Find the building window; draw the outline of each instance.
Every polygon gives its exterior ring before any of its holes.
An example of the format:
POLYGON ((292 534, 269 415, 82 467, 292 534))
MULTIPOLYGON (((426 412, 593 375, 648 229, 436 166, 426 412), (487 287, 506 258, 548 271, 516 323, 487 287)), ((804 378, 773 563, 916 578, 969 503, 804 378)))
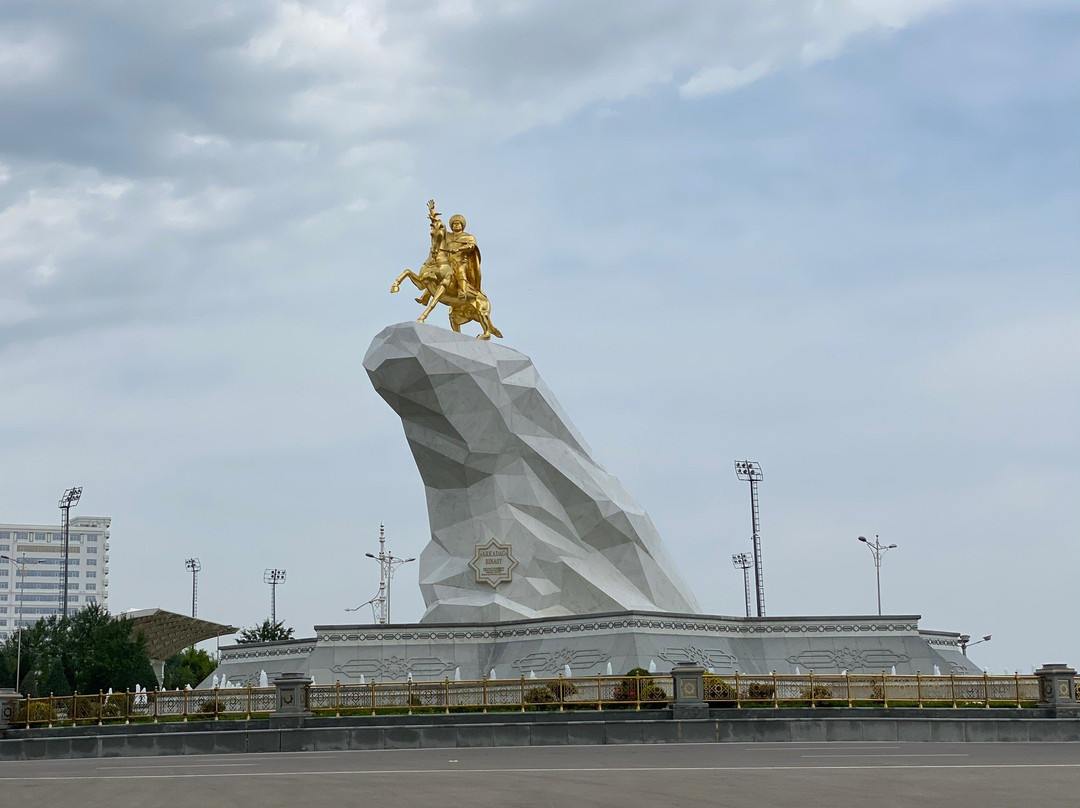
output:
POLYGON ((97 542, 99 537, 99 534, 87 534, 87 540, 91 542, 97 542))
POLYGON ((96 571, 87 571, 86 573, 86 577, 89 578, 96 578, 96 571))
POLYGON ((10 551, 10 546, 7 544, 0 544, 0 552, 5 551, 10 551))
POLYGON ((97 559, 88 559, 90 558, 86 559, 86 565, 89 566, 96 566, 97 564, 97 559))
POLYGON ((29 540, 29 533, 27 532, 20 531, 16 533, 16 540, 21 541, 25 541, 29 540))
POLYGON ((95 591, 96 589, 96 584, 86 584, 85 589, 88 591, 95 591))
POLYGON ((99 548, 95 547, 87 547, 85 551, 89 554, 96 554, 99 548))

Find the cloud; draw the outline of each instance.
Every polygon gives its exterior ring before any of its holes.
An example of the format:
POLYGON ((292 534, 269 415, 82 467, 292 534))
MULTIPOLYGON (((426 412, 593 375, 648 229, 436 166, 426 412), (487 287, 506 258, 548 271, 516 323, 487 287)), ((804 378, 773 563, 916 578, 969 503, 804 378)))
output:
MULTIPOLYGON (((50 304, 76 295, 108 302, 99 318, 115 321, 189 294, 209 277, 218 288, 241 288, 251 271, 226 250, 294 227, 302 239, 314 240, 360 216, 360 228, 410 181, 417 157, 433 150, 487 144, 637 95, 676 89, 688 98, 730 90, 806 59, 805 48, 824 41, 838 47, 860 32, 906 25, 941 3, 797 5, 764 1, 742 6, 697 1, 668 8, 622 3, 578 4, 560 0, 509 3, 265 2, 245 4, 197 2, 153 10, 138 2, 52 4, 47 11, 19 2, 0 15, 0 94, 0 273, 8 317, 28 316, 35 326, 18 331, 16 341, 89 325, 94 319, 49 317, 50 304)), ((258 270, 271 275, 290 271, 273 257, 258 270)))

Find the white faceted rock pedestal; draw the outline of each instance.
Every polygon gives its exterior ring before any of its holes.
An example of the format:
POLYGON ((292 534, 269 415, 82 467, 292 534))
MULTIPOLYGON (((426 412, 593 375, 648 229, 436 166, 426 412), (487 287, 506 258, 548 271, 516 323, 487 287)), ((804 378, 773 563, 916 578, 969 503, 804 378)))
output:
POLYGON ((426 607, 422 622, 468 623, 633 610, 698 613, 699 605, 679 575, 647 513, 591 455, 589 449, 527 357, 507 347, 429 325, 411 322, 386 327, 372 342, 363 363, 376 390, 402 419, 404 431, 426 489, 431 539, 420 558, 420 584, 426 607), (499 575, 478 581, 478 549, 509 554, 499 575))

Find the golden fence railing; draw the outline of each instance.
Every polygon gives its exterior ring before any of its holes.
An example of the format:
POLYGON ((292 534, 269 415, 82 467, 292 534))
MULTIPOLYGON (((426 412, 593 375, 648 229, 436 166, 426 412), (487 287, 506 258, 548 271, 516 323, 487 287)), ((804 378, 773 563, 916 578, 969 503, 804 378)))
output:
MULTIPOLYGON (((505 711, 636 710, 667 707, 675 698, 671 675, 599 676, 577 677, 385 682, 312 685, 306 688, 306 709, 317 715, 408 714, 505 711)), ((1039 677, 1027 675, 944 676, 872 674, 705 674, 704 699, 710 706, 743 708, 828 707, 950 707, 1029 707, 1039 702, 1039 677)), ((187 690, 83 694, 25 699, 16 703, 11 723, 17 727, 234 719, 268 715, 276 709, 275 687, 248 687, 187 690)))

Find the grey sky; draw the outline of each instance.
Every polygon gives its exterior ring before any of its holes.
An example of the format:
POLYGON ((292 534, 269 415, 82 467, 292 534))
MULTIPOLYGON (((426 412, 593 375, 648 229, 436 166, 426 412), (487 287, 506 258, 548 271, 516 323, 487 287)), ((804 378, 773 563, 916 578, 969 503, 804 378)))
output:
MULTIPOLYGON (((466 216, 483 252, 485 285, 506 344, 530 355, 601 460, 647 508, 707 612, 741 614, 741 580, 729 558, 749 545, 748 493, 731 470, 734 458, 760 461, 768 613, 859 613, 874 609, 873 566, 858 534, 900 544, 883 569, 885 610, 924 615, 923 626, 995 636, 973 656, 994 671, 1080 658, 1070 632, 1077 548, 1080 248, 1080 13, 1068 2, 986 4, 937 2, 560 3, 5 2, 0 23, 0 521, 50 521, 65 486, 86 486, 79 513, 114 517, 110 604, 187 609, 186 555, 202 557, 201 616, 248 625, 269 611, 263 568, 288 568, 278 612, 304 636, 375 594, 376 566, 366 558, 384 520, 395 552, 416 556, 427 541, 423 491, 396 418, 369 387, 360 360, 382 326, 417 316, 409 296, 387 294, 391 278, 426 254, 426 199, 466 216)), ((395 579, 395 618, 414 619, 423 611, 412 569, 395 579)))

